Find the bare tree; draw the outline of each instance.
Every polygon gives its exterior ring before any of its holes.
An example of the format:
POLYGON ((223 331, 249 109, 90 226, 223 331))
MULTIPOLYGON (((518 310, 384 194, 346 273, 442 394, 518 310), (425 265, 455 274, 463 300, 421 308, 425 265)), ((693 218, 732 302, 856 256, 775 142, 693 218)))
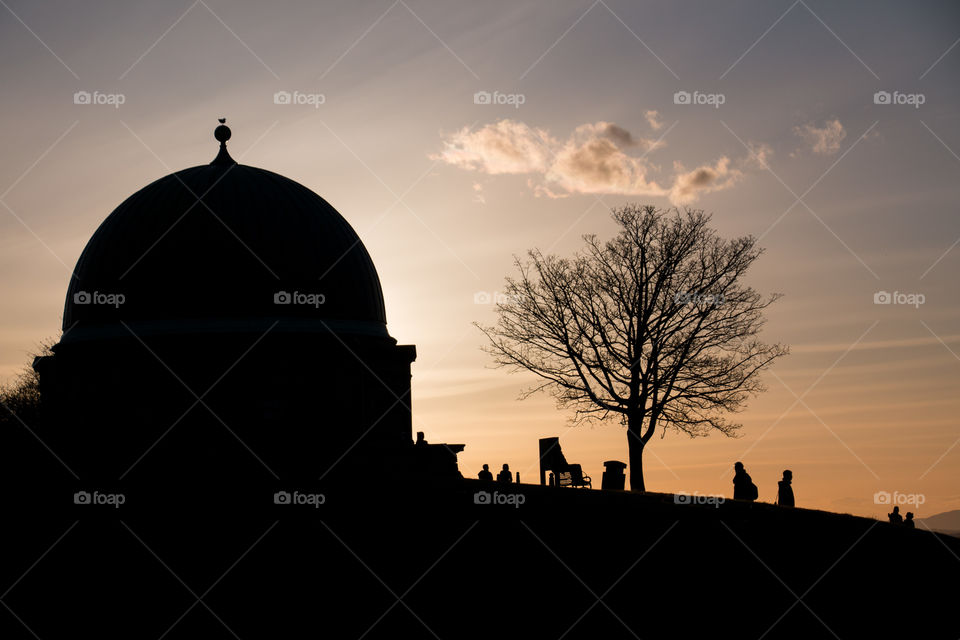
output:
MULTIPOLYGON (((29 365, 16 375, 10 384, 0 385, 0 428, 21 428, 21 424, 33 428, 39 424, 40 404, 40 392, 39 377, 36 371, 29 365)), ((35 352, 30 354, 31 362, 36 356, 52 355, 51 346, 56 342, 51 339, 40 343, 35 352)))
POLYGON ((776 294, 765 297, 742 283, 745 272, 762 253, 753 236, 724 241, 708 224, 711 217, 698 210, 663 210, 648 206, 629 205, 612 211, 620 229, 616 238, 602 244, 593 234, 584 237, 586 248, 569 260, 531 250, 528 261, 514 260, 520 276, 507 279, 505 295, 497 305, 499 319, 494 326, 477 325, 490 340, 487 350, 499 365, 536 374, 542 380, 521 394, 525 398, 540 390, 552 392, 560 407, 575 408, 573 423, 618 417, 627 428, 631 489, 645 491, 641 455, 658 427, 674 429, 696 438, 717 431, 732 437, 742 425, 729 422, 724 415, 741 410, 749 396, 765 389, 758 374, 775 359, 788 353, 784 345, 766 345, 756 337, 764 323, 762 311, 780 297, 776 294))

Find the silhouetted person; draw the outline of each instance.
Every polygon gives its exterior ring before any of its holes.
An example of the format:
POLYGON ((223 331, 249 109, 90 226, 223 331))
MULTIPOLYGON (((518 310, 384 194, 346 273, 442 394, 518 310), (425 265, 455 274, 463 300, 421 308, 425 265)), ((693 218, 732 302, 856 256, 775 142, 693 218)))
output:
POLYGON ((745 470, 743 463, 739 461, 735 463, 735 475, 733 480, 734 488, 734 499, 754 501, 758 496, 758 492, 750 476, 745 470))
POLYGON ((503 483, 512 483, 512 474, 507 463, 504 463, 502 470, 498 474, 497 481, 503 483))
POLYGON ((792 471, 788 470, 784 470, 782 480, 778 482, 778 495, 776 504, 780 506, 791 507, 795 507, 795 502, 793 490, 791 485, 792 481, 792 471))
POLYGON ((905 527, 911 528, 915 528, 914 515, 912 512, 907 512, 906 517, 903 523, 905 527))
POLYGON ((493 476, 489 469, 489 465, 484 463, 482 470, 478 474, 479 480, 486 481, 493 481, 493 476))
POLYGON ((891 524, 903 524, 903 517, 900 515, 898 506, 894 506, 892 512, 888 514, 888 519, 891 524))

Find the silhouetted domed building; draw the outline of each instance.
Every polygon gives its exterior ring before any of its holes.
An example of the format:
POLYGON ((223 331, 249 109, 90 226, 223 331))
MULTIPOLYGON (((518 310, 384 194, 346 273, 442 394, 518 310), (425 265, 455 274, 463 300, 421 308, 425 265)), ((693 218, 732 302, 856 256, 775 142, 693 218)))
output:
MULTIPOLYGON (((304 186, 272 172, 236 163, 225 150, 231 131, 223 124, 215 132, 221 148, 214 162, 167 175, 130 196, 107 217, 85 247, 69 285, 63 319, 63 335, 52 356, 37 360, 50 435, 76 456, 78 473, 107 482, 135 476, 236 481, 235 475, 306 482, 326 478, 416 473, 415 455, 428 450, 411 442, 410 367, 416 356, 415 347, 397 344, 387 331, 383 295, 374 263, 353 228, 328 202, 304 186)), ((457 476, 454 452, 446 450, 446 473, 457 476)))

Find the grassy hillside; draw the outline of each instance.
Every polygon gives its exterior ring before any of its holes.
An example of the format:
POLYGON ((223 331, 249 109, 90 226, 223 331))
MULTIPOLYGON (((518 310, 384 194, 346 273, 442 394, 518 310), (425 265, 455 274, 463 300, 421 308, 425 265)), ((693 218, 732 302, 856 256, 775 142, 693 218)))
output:
MULTIPOLYGON (((302 488, 324 494, 323 504, 275 505, 269 488, 206 493, 170 487, 131 487, 123 507, 51 509, 11 527, 19 552, 1 576, 8 585, 27 572, 3 600, 42 638, 74 637, 257 638, 319 637, 366 638, 665 638, 716 637, 771 638, 958 637, 960 628, 954 609, 959 595, 960 539, 848 515, 728 501, 715 506, 676 504, 672 495, 558 489, 526 485, 503 488, 469 480, 442 489, 402 484, 374 491, 328 487, 302 488), (481 490, 491 494, 491 504, 474 498, 481 490)), ((7 616, 4 638, 33 637, 11 616, 7 616)))

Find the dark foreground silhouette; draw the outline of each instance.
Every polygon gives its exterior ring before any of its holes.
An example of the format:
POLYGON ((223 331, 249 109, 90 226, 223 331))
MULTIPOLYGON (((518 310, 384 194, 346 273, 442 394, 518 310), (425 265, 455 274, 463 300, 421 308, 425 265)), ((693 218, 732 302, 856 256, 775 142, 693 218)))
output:
POLYGON ((745 469, 743 463, 738 461, 734 464, 735 473, 733 481, 734 487, 734 499, 741 500, 752 501, 758 499, 758 489, 745 469))
POLYGON ((225 476, 216 486, 197 487, 178 481, 172 468, 169 481, 101 487, 98 495, 77 503, 76 494, 92 489, 71 479, 52 457, 36 455, 36 468, 4 477, 6 550, 0 572, 7 609, 0 609, 0 637, 7 638, 215 638, 561 638, 668 638, 711 637, 771 638, 957 637, 960 627, 954 612, 960 589, 956 580, 960 539, 851 516, 730 501, 718 507, 674 504, 673 496, 492 483, 470 480, 435 486, 390 482, 359 491, 319 483, 298 487, 225 476), (889 581, 889 558, 906 557, 922 580, 889 581), (877 602, 895 602, 913 615, 892 618, 876 614, 877 602), (125 496, 121 505, 104 502, 112 491, 125 496))
POLYGON ((903 524, 903 518, 899 511, 899 506, 894 506, 892 512, 888 514, 888 519, 891 524, 903 524))
POLYGON ((792 471, 788 470, 784 470, 782 479, 778 483, 778 494, 776 504, 785 507, 795 507, 795 502, 794 493, 792 487, 792 471))

